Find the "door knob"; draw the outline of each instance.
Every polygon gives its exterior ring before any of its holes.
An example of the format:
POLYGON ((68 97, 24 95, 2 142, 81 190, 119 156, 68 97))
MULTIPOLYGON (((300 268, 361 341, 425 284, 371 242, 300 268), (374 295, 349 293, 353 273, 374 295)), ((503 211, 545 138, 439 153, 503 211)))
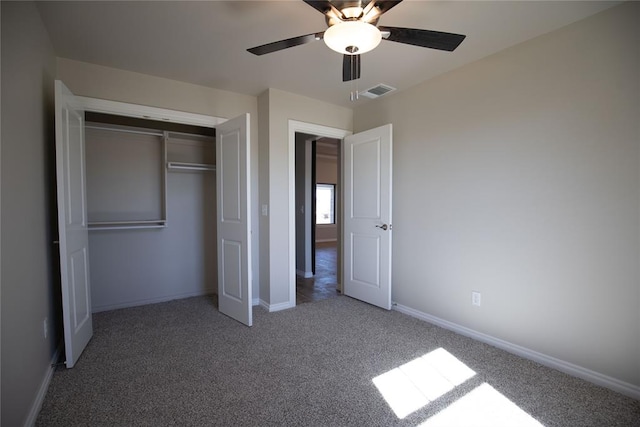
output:
POLYGON ((384 224, 380 225, 375 225, 376 228, 381 228, 381 229, 386 231, 388 228, 387 224, 384 224))

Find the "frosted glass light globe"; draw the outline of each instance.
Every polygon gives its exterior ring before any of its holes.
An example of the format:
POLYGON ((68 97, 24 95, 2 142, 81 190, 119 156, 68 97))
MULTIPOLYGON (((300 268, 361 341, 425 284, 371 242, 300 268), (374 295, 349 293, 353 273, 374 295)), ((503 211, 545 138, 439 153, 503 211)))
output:
POLYGON ((371 24, 360 21, 344 21, 329 27, 325 32, 323 37, 327 46, 338 53, 351 55, 364 53, 372 50, 381 42, 382 36, 378 28, 371 24))

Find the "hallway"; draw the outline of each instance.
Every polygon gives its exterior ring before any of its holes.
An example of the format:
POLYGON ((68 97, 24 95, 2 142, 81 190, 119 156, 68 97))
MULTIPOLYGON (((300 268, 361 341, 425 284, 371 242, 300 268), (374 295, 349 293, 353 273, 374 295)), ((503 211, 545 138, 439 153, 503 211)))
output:
POLYGON ((337 246, 335 242, 316 243, 316 272, 315 276, 306 279, 300 276, 296 276, 296 304, 311 302, 332 298, 338 296, 337 287, 337 246))

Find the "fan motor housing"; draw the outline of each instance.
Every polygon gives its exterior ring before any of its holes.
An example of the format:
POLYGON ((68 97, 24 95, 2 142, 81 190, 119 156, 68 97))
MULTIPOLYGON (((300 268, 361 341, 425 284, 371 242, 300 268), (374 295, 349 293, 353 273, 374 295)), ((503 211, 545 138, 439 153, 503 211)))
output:
MULTIPOLYGON (((364 9, 371 2, 367 1, 332 1, 331 4, 342 13, 346 20, 358 20, 361 16, 364 9)), ((328 26, 330 27, 338 23, 343 22, 343 20, 337 17, 331 16, 329 14, 325 14, 325 19, 328 26)), ((367 20, 367 22, 375 26, 378 22, 379 16, 377 16, 373 19, 367 20)))

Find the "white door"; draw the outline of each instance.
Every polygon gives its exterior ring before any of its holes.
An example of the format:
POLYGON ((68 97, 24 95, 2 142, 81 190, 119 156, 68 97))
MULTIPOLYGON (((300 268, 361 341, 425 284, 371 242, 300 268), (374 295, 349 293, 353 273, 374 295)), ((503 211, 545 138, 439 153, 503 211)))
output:
POLYGON ((392 124, 384 126, 346 137, 343 144, 344 174, 344 294, 386 309, 391 309, 391 298, 392 188, 392 124))
POLYGON ((55 81, 55 108, 57 195, 60 260, 65 350, 67 368, 73 367, 92 336, 91 298, 90 293, 87 216, 86 205, 85 143, 84 138, 84 117, 83 112, 73 107, 73 95, 61 81, 55 81))
POLYGON ((216 164, 217 198, 218 280, 218 291, 219 311, 248 326, 252 325, 250 221, 249 113, 216 126, 216 164))

